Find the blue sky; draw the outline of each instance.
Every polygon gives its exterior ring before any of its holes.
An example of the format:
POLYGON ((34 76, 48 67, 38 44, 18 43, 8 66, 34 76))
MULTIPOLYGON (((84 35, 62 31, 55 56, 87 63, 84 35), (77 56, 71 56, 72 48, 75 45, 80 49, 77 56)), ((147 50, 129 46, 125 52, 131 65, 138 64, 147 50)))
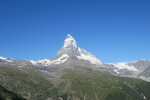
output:
POLYGON ((123 62, 132 61, 140 59, 145 59, 150 60, 150 0, 0 0, 0 56, 19 59, 26 59, 35 60, 55 57, 56 53, 61 47, 66 36, 69 33, 75 38, 79 46, 94 54, 100 59, 105 62, 123 62))

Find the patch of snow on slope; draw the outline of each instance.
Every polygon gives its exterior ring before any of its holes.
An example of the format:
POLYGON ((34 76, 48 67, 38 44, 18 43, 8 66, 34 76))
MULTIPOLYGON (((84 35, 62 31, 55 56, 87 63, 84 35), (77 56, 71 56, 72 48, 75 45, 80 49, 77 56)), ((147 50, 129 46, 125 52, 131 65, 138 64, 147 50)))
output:
POLYGON ((67 54, 63 54, 62 56, 57 59, 52 61, 51 63, 58 64, 59 64, 63 63, 67 61, 69 56, 67 54))
POLYGON ((149 77, 139 76, 141 77, 137 77, 143 80, 149 81, 150 83, 150 77, 149 77))
POLYGON ((40 60, 34 62, 33 60, 34 64, 39 63, 43 65, 44 65, 51 60, 48 59, 44 59, 40 60))
POLYGON ((114 73, 115 71, 117 74, 121 73, 117 70, 119 69, 114 69, 114 73))
POLYGON ((82 51, 79 46, 78 48, 78 50, 81 54, 82 51))
POLYGON ((0 57, 0 59, 4 60, 8 60, 6 58, 2 57, 0 57))
POLYGON ((81 53, 80 56, 76 56, 77 58, 89 61, 93 64, 100 65, 98 64, 103 64, 100 60, 95 57, 91 55, 85 55, 81 53))
POLYGON ((37 61, 30 60, 30 62, 34 65, 36 65, 37 61))
POLYGON ((10 62, 12 62, 12 60, 10 59, 8 59, 4 57, 0 57, 0 59, 10 62))
POLYGON ((145 96, 144 97, 143 93, 140 94, 142 95, 144 100, 147 100, 145 96))
POLYGON ((36 61, 31 61, 33 65, 40 64, 47 66, 53 64, 59 64, 63 63, 68 60, 68 56, 69 57, 67 54, 63 54, 62 56, 54 60, 45 59, 36 61))
POLYGON ((133 71, 137 71, 138 73, 138 70, 133 66, 129 66, 125 63, 114 63, 116 64, 112 64, 119 69, 127 69, 133 71))

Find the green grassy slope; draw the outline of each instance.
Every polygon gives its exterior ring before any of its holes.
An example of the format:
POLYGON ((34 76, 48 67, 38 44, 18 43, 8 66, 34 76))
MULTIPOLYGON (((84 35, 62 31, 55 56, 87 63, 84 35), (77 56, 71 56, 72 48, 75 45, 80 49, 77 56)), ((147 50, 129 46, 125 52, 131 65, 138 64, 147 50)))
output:
POLYGON ((3 87, 7 88, 7 89, 19 94, 25 98, 31 100, 46 100, 47 98, 56 100, 59 96, 57 89, 51 82, 50 79, 46 78, 42 73, 36 70, 31 68, 24 71, 18 69, 5 66, 6 67, 0 66, 0 85, 5 86, 3 87))
POLYGON ((120 77, 114 76, 108 73, 93 69, 89 67, 86 67, 76 66, 72 68, 65 69, 59 72, 59 78, 56 73, 57 78, 53 82, 54 83, 56 84, 52 84, 51 77, 52 76, 44 74, 37 70, 33 68, 29 68, 22 70, 15 68, 10 67, 12 66, 0 66, 0 85, 1 85, 7 89, 12 91, 20 95, 28 100, 81 100, 150 100, 150 83, 142 80, 130 78, 120 77), (62 99, 59 98, 61 97, 62 99))
POLYGON ((119 77, 110 75, 110 74, 94 70, 85 68, 86 67, 77 67, 73 69, 69 69, 65 70, 65 74, 61 77, 58 86, 62 94, 61 96, 63 99, 64 100, 146 100, 150 100, 150 83, 138 79, 128 78, 119 77))
POLYGON ((1 86, 0 87, 0 100, 26 100, 19 95, 14 93, 7 90, 1 86))

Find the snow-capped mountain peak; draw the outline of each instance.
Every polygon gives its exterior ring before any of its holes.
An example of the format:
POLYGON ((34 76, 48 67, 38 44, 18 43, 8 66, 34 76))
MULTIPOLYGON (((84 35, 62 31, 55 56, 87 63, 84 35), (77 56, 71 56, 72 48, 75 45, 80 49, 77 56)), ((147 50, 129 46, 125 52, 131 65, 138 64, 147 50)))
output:
POLYGON ((33 64, 36 65, 38 64, 46 66, 52 65, 56 65, 59 64, 64 63, 68 60, 72 60, 87 61, 91 63, 92 64, 97 65, 101 65, 104 63, 101 61, 93 55, 85 50, 79 47, 77 44, 76 40, 69 34, 66 36, 66 40, 65 38, 62 48, 57 52, 57 56, 53 59, 49 60, 51 59, 37 60, 39 61, 32 61, 33 64))
POLYGON ((66 40, 65 38, 64 43, 61 49, 57 52, 57 56, 58 58, 62 56, 64 54, 66 54, 70 56, 71 57, 77 58, 79 60, 89 61, 91 64, 100 65, 104 63, 101 61, 93 55, 85 50, 79 47, 77 44, 76 40, 69 34, 66 36, 66 40))
POLYGON ((63 54, 67 54, 71 56, 73 55, 77 55, 73 53, 76 53, 77 49, 78 48, 77 43, 73 37, 69 34, 65 37, 67 38, 65 39, 62 47, 57 53, 57 57, 59 57, 63 55, 63 54))
POLYGON ((77 48, 77 44, 74 38, 73 38, 69 33, 64 41, 63 47, 61 48, 66 49, 72 49, 72 48, 76 49, 77 48))

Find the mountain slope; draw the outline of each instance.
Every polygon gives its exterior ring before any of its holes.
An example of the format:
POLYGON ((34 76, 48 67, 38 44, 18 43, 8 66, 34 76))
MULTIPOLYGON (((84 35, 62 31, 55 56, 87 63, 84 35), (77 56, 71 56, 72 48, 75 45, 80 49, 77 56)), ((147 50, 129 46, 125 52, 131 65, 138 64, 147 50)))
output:
POLYGON ((65 70, 65 74, 61 77, 60 77, 58 86, 61 91, 63 100, 150 100, 150 94, 149 96, 150 87, 150 83, 141 80, 129 78, 121 77, 114 76, 110 74, 105 72, 101 72, 96 70, 90 69, 85 68, 87 67, 75 66, 75 68, 67 69, 65 70))
POLYGON ((0 100, 26 100, 19 95, 5 89, 4 87, 0 86, 0 100))
POLYGON ((6 88, 14 92, 19 94, 28 100, 94 100, 146 100, 150 100, 150 94, 149 96, 150 88, 150 83, 142 80, 129 78, 115 76, 108 72, 104 70, 103 71, 93 67, 94 66, 83 66, 86 64, 80 65, 80 64, 76 66, 71 66, 61 70, 53 74, 51 74, 48 72, 41 72, 37 70, 34 68, 29 68, 21 70, 8 65, 2 66, 0 66, 0 84, 4 86, 6 88))
POLYGON ((50 98, 54 100, 59 97, 59 94, 57 88, 52 83, 50 79, 52 79, 52 77, 45 74, 44 74, 36 69, 33 68, 21 69, 14 68, 13 66, 6 65, 4 66, 0 66, 0 85, 1 85, 7 89, 12 91, 16 93, 21 95, 23 97, 29 100, 45 100, 49 98, 50 100, 50 98))
POLYGON ((140 78, 147 81, 150 81, 150 61, 148 60, 139 60, 137 61, 131 62, 127 62, 123 63, 125 62, 115 63, 109 64, 109 68, 115 72, 119 75, 131 77, 138 78, 140 78))

